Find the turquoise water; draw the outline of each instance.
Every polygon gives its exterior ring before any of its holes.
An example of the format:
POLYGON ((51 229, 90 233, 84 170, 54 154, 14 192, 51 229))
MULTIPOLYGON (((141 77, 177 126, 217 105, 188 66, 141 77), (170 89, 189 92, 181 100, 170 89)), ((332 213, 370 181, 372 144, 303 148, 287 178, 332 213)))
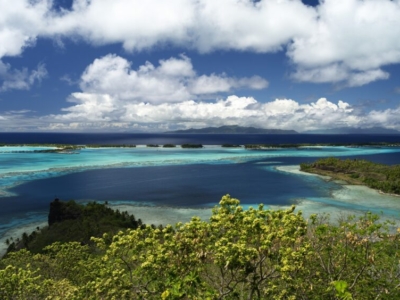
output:
POLYGON ((288 149, 257 151, 251 151, 243 149, 229 149, 216 146, 207 146, 202 149, 156 148, 139 147, 135 148, 97 148, 80 150, 78 154, 40 153, 34 153, 35 147, 19 147, 19 151, 33 151, 29 153, 15 153, 11 151, 7 153, 0 153, 0 195, 7 195, 7 188, 32 180, 57 176, 68 173, 86 170, 115 167, 135 167, 154 166, 177 165, 199 163, 217 164, 222 163, 235 163, 266 158, 294 157, 318 157, 341 156, 354 156, 378 154, 399 152, 399 148, 359 148, 337 147, 322 147, 306 148, 298 150, 288 149))
POLYGON ((144 146, 133 148, 103 148, 83 149, 74 154, 40 153, 33 151, 45 148, 25 147, 2 147, 0 153, 0 200, 2 207, 0 214, 0 242, 11 235, 45 222, 48 204, 55 196, 67 200, 73 198, 79 201, 95 200, 100 201, 109 201, 110 205, 124 205, 146 222, 146 219, 136 213, 144 215, 154 223, 164 223, 187 219, 196 212, 205 216, 210 212, 209 208, 218 203, 221 196, 228 193, 240 199, 245 207, 256 205, 261 202, 272 208, 284 208, 294 204, 308 215, 312 213, 325 212, 337 215, 344 212, 362 213, 368 210, 381 214, 384 218, 398 219, 400 215, 400 198, 381 195, 364 188, 354 189, 314 176, 309 176, 296 172, 296 166, 305 161, 312 161, 319 157, 335 156, 340 157, 363 158, 391 164, 400 163, 400 148, 392 147, 383 148, 379 147, 309 147, 297 149, 278 149, 250 151, 243 148, 233 149, 207 145, 201 149, 161 148, 148 148, 144 146), (165 214, 159 215, 159 207, 166 207, 165 214))

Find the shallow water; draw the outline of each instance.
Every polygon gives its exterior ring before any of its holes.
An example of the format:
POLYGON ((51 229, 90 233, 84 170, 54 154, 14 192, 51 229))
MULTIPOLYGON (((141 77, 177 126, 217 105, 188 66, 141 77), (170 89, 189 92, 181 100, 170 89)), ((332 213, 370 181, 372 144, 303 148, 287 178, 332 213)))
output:
POLYGON ((252 206, 262 203, 271 208, 285 208, 294 203, 307 215, 322 211, 336 214, 345 212, 362 213, 366 210, 371 210, 376 213, 382 213, 384 217, 398 219, 400 211, 400 198, 386 198, 379 194, 365 194, 365 190, 348 192, 340 184, 313 176, 307 176, 296 171, 293 165, 298 166, 301 162, 312 161, 319 157, 335 156, 339 157, 364 158, 381 163, 400 164, 400 148, 391 147, 387 148, 365 147, 360 148, 338 147, 313 147, 298 149, 277 149, 258 151, 250 151, 242 148, 232 149, 209 145, 202 149, 160 148, 139 147, 135 148, 104 148, 80 150, 78 154, 34 153, 35 148, 21 147, 0 153, 0 243, 16 232, 21 232, 27 226, 34 228, 31 223, 37 224, 45 221, 49 203, 56 197, 66 200, 73 199, 84 202, 92 200, 107 201, 112 205, 123 205, 146 223, 162 223, 188 220, 195 214, 210 215, 210 208, 217 204, 223 195, 228 193, 239 199, 245 207, 252 206), (20 150, 26 151, 29 153, 15 153, 20 150))

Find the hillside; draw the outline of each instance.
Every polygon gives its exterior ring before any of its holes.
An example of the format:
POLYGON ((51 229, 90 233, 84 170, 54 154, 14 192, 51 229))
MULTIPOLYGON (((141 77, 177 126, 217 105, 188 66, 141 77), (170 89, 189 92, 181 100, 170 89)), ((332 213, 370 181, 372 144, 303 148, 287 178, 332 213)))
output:
MULTIPOLYGON (((385 223, 379 222, 378 217, 368 213, 359 218, 342 217, 338 226, 328 223, 325 217, 311 216, 309 220, 304 219, 301 212, 294 212, 294 207, 287 210, 265 210, 262 204, 257 208, 243 209, 238 200, 226 195, 214 209, 210 219, 205 221, 195 217, 188 223, 158 228, 151 226, 142 226, 136 229, 121 230, 113 236, 109 234, 91 240, 94 247, 78 242, 56 242, 44 248, 43 253, 33 254, 25 249, 10 253, 0 261, 0 299, 166 299, 341 299, 400 299, 400 275, 398 265, 400 257, 400 231, 389 232, 385 223)), ((71 212, 68 208, 62 215, 70 220, 71 212)))
POLYGON ((180 130, 165 132, 167 133, 171 133, 204 134, 297 134, 299 133, 293 130, 270 129, 266 129, 251 127, 243 127, 235 125, 230 126, 209 127, 198 129, 192 129, 180 130))
POLYGON ((361 128, 343 127, 339 127, 341 128, 326 129, 312 130, 303 132, 301 133, 310 134, 374 134, 381 135, 379 134, 386 135, 395 135, 400 134, 400 131, 381 127, 361 128))
POLYGON ((15 241, 9 241, 8 252, 14 251, 22 249, 27 249, 34 253, 41 253, 45 247, 57 242, 67 243, 68 242, 77 242, 82 245, 94 245, 91 241, 91 237, 101 237, 105 233, 113 235, 121 230, 125 230, 129 228, 134 229, 144 225, 140 219, 136 220, 134 216, 130 215, 126 212, 116 211, 110 208, 105 204, 100 204, 95 202, 91 202, 85 205, 79 204, 74 201, 62 201, 56 199, 50 203, 48 219, 48 226, 37 230, 29 234, 24 232, 23 236, 15 241))

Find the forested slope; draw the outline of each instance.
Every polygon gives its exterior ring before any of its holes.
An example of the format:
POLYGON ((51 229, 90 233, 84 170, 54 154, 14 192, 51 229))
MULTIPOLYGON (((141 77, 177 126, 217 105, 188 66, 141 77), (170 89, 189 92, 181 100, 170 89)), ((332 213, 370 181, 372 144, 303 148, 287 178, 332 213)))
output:
POLYGON ((113 235, 120 231, 128 228, 135 229, 143 225, 140 219, 136 220, 134 216, 130 215, 126 212, 115 211, 105 204, 91 202, 85 205, 79 204, 72 200, 66 202, 56 199, 50 203, 48 219, 48 226, 37 230, 28 235, 28 233, 24 233, 21 238, 15 241, 9 241, 8 252, 23 249, 27 249, 34 253, 40 253, 44 247, 48 246, 55 242, 67 243, 68 242, 77 242, 83 245, 95 246, 91 239, 91 237, 101 237, 105 233, 113 235))
POLYGON ((93 248, 77 242, 62 243, 58 242, 46 247, 41 254, 33 254, 26 249, 8 254, 0 263, 0 299, 396 299, 400 299, 399 232, 389 233, 385 224, 379 223, 376 216, 368 214, 361 218, 348 218, 335 225, 330 224, 320 217, 313 216, 307 221, 292 209, 284 211, 265 210, 262 205, 255 209, 243 210, 238 200, 226 195, 215 209, 209 221, 203 221, 195 217, 189 223, 161 228, 146 226, 121 231, 112 237, 108 234, 91 240, 97 245, 93 248))

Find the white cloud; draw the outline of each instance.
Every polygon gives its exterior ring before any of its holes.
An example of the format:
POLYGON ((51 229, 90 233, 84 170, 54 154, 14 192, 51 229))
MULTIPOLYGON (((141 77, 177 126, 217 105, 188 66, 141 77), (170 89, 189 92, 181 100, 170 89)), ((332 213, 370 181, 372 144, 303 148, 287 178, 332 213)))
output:
POLYGON ((340 83, 345 86, 350 87, 355 87, 364 85, 377 80, 384 80, 390 77, 389 73, 384 71, 380 69, 369 70, 365 71, 357 71, 351 70, 343 65, 334 64, 328 66, 316 68, 309 69, 299 68, 292 74, 292 78, 298 81, 304 82, 323 83, 340 83))
POLYGON ((26 114, 32 112, 31 110, 13 110, 9 111, 4 112, 8 115, 17 115, 26 114))
POLYGON ((112 99, 109 95, 97 95, 94 97, 90 94, 78 93, 74 93, 69 97, 68 101, 76 104, 68 108, 62 110, 68 112, 68 114, 62 115, 59 117, 62 119, 69 119, 69 116, 73 116, 74 120, 84 122, 88 120, 93 121, 111 121, 113 113, 116 109, 117 102, 112 99))
POLYGON ((189 1, 185 0, 159 1, 95 0, 90 2, 86 1, 77 1, 72 12, 54 20, 54 26, 50 27, 54 32, 66 36, 77 35, 94 44, 105 44, 119 42, 129 51, 150 48, 161 45, 174 45, 205 52, 214 51, 218 49, 260 52, 264 53, 282 50, 289 46, 287 53, 296 69, 293 77, 300 81, 319 82, 341 82, 348 86, 359 86, 374 81, 388 78, 388 74, 380 69, 384 66, 400 62, 400 2, 387 0, 324 0, 315 8, 304 5, 300 0, 263 0, 256 2, 248 0, 239 1, 227 0, 205 0, 189 1))
MULTIPOLYGON (((250 0, 171 0, 167 1, 155 0, 74 0, 72 9, 57 11, 52 9, 54 0, 14 0, 11 6, 7 0, 0 0, 0 57, 20 55, 26 47, 33 46, 39 37, 53 38, 56 43, 63 44, 63 39, 83 40, 94 45, 121 43, 127 51, 140 51, 157 47, 176 47, 194 49, 200 52, 210 52, 218 50, 234 50, 264 53, 285 50, 295 69, 293 76, 295 80, 319 83, 330 82, 348 86, 360 86, 376 80, 388 79, 389 75, 382 67, 400 62, 400 0, 324 0, 316 7, 307 6, 299 0, 262 0, 257 2, 250 0)), ((221 79, 217 89, 222 89, 226 83, 221 79)))
POLYGON ((305 6, 301 1, 283 1, 263 0, 256 3, 252 1, 212 0, 203 0, 193 1, 179 0, 169 1, 167 7, 160 1, 152 0, 144 2, 116 0, 118 1, 80 1, 73 12, 57 20, 61 34, 78 34, 84 39, 95 44, 121 42, 127 50, 140 50, 153 47, 161 44, 182 46, 202 52, 214 51, 218 49, 263 52, 271 52, 283 49, 289 44, 288 55, 296 69, 293 77, 301 81, 342 83, 348 86, 359 86, 374 81, 388 78, 388 74, 380 69, 386 65, 400 62, 400 43, 397 38, 400 34, 400 7, 398 1, 352 0, 329 0, 321 2, 317 9, 305 6))
POLYGON ((136 70, 131 69, 131 63, 119 56, 113 55, 107 55, 97 59, 90 65, 86 69, 82 74, 80 86, 83 92, 93 94, 107 94, 120 101, 141 101, 154 103, 171 102, 178 102, 212 94, 230 92, 233 90, 242 88, 255 89, 260 89, 265 88, 269 85, 267 81, 258 76, 254 76, 249 78, 232 78, 224 74, 220 75, 215 74, 198 76, 190 60, 187 56, 182 55, 178 58, 170 58, 166 60, 160 60, 158 67, 149 62, 147 62, 136 70))
POLYGON ((314 9, 303 5, 301 1, 293 1, 285 0, 277 1, 263 0, 258 2, 250 1, 241 1, 221 0, 219 1, 209 0, 198 1, 197 12, 198 19, 194 27, 195 39, 194 43, 195 47, 201 51, 212 51, 218 49, 225 49, 246 50, 258 52, 273 52, 281 49, 296 36, 303 36, 310 30, 314 24, 316 13, 314 9))
POLYGON ((251 97, 240 97, 233 95, 226 98, 210 102, 188 100, 175 103, 157 103, 131 102, 121 101, 107 95, 76 93, 71 96, 70 102, 74 102, 74 106, 64 109, 65 114, 47 116, 46 120, 53 124, 64 124, 57 126, 68 126, 68 124, 81 124, 81 129, 86 124, 100 123, 103 129, 105 123, 109 123, 109 128, 114 124, 118 124, 118 128, 132 129, 132 126, 140 126, 150 128, 198 127, 215 126, 234 124, 267 128, 294 129, 301 131, 312 129, 348 126, 358 126, 363 120, 363 116, 356 114, 347 102, 340 101, 336 104, 324 98, 309 104, 302 104, 290 99, 278 99, 263 104, 251 97))
POLYGON ((400 42, 398 38, 400 34, 400 2, 387 0, 324 0, 318 7, 318 19, 316 25, 309 35, 297 36, 289 47, 288 55, 295 65, 297 70, 294 76, 297 80, 315 82, 342 82, 348 86, 360 86, 376 80, 388 79, 389 74, 381 70, 381 67, 391 64, 400 62, 400 42))
POLYGON ((332 82, 336 83, 347 79, 349 77, 349 73, 347 69, 337 64, 332 64, 332 65, 316 68, 311 69, 299 68, 291 76, 296 80, 306 82, 321 83, 332 82))
POLYGON ((47 75, 47 70, 43 64, 38 65, 37 69, 30 71, 25 68, 21 70, 16 69, 12 69, 10 65, 3 63, 0 59, 0 92, 2 92, 14 89, 25 90, 29 90, 33 84, 37 82, 41 82, 47 75))
POLYGON ((71 86, 76 85, 80 84, 79 83, 79 80, 74 80, 70 75, 66 74, 65 74, 59 78, 60 80, 65 82, 69 85, 71 86))
POLYGON ((267 128, 294 129, 301 132, 306 130, 341 127, 368 127, 369 122, 378 126, 400 127, 400 123, 395 118, 397 111, 374 111, 366 114, 353 109, 349 103, 339 100, 336 104, 323 97, 312 103, 303 104, 291 99, 277 99, 263 104, 252 97, 239 97, 233 94, 224 99, 213 96, 219 93, 226 93, 238 88, 257 89, 266 87, 268 82, 257 76, 246 78, 232 78, 224 74, 198 75, 189 58, 183 55, 177 58, 171 58, 159 61, 158 65, 147 62, 134 70, 126 59, 115 55, 107 55, 94 61, 82 74, 80 84, 81 92, 72 93, 67 100, 72 105, 63 109, 61 114, 42 117, 40 129, 59 130, 94 130, 97 126, 99 130, 167 130, 171 128, 180 128, 230 125, 234 124, 267 128), (204 95, 208 97, 208 101, 204 101, 204 95))
POLYGON ((383 65, 399 62, 400 58, 400 43, 397 38, 400 33, 400 1, 378 0, 325 0, 318 7, 318 25, 310 35, 296 38, 291 49, 290 54, 294 61, 308 67, 327 65, 340 61, 350 68, 358 70, 365 70, 376 69, 383 65))
POLYGON ((369 112, 365 120, 365 123, 370 125, 368 126, 382 126, 394 129, 400 130, 400 121, 399 117, 400 113, 400 105, 399 107, 391 109, 387 109, 382 111, 372 110, 374 111, 369 112))
POLYGON ((248 50, 260 52, 276 51, 296 36, 306 34, 312 26, 316 15, 315 10, 302 4, 301 0, 263 0, 256 3, 249 0, 238 1, 226 0, 172 0, 168 1, 150 0, 145 1, 133 0, 95 0, 91 1, 81 0, 74 2, 73 10, 54 20, 53 24, 48 30, 67 36, 75 33, 93 44, 104 44, 120 42, 128 51, 146 49, 162 44, 188 47, 197 49, 202 52, 207 52, 219 49, 227 49, 248 50))
POLYGON ((192 93, 197 95, 206 94, 213 94, 223 92, 228 92, 234 89, 244 88, 259 89, 263 89, 268 87, 268 82, 264 79, 258 76, 253 76, 249 78, 243 78, 237 79, 228 77, 224 74, 220 75, 211 74, 210 76, 203 75, 191 81, 189 88, 192 93))
POLYGON ((348 85, 351 86, 361 86, 377 80, 384 80, 389 78, 389 73, 385 72, 380 69, 377 69, 373 70, 369 70, 364 72, 352 73, 348 80, 348 85))
POLYGON ((0 59, 5 56, 13 56, 20 55, 25 48, 34 45, 38 35, 44 32, 48 19, 47 15, 51 7, 51 1, 43 0, 30 1, 26 0, 13 0, 11 6, 10 1, 4 0, 0 0, 0 59))

